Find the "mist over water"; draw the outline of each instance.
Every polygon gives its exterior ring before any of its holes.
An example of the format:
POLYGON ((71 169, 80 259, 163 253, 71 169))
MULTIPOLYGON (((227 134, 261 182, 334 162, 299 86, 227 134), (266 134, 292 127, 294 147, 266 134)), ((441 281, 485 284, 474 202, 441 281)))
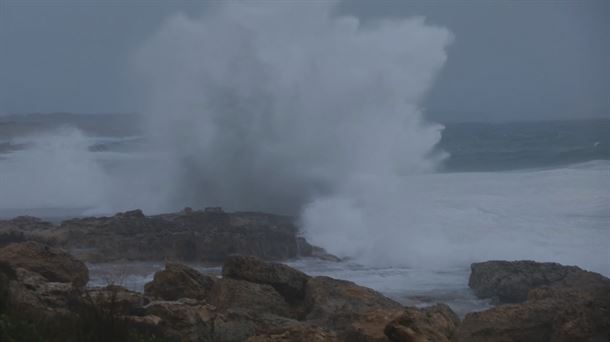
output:
MULTIPOLYGON (((87 214, 106 214, 140 207, 148 214, 190 207, 221 206, 228 210, 257 210, 298 216, 303 234, 310 242, 362 264, 430 269, 465 268, 470 262, 492 259, 538 259, 577 265, 610 274, 610 164, 607 159, 572 166, 558 165, 551 169, 506 171, 513 162, 503 158, 499 172, 437 173, 447 155, 438 148, 443 126, 426 121, 420 103, 445 62, 452 35, 447 29, 431 26, 422 18, 383 20, 364 25, 355 17, 335 15, 332 2, 273 2, 256 4, 231 2, 219 5, 199 18, 175 14, 133 52, 132 64, 145 114, 141 147, 123 148, 123 139, 111 142, 121 148, 91 151, 91 146, 109 146, 108 142, 74 128, 63 128, 44 134, 32 134, 22 141, 28 148, 0 157, 0 209, 84 207, 87 214)), ((481 163, 480 153, 470 148, 463 155, 481 163)), ((495 146, 506 147, 506 142, 500 138, 485 155, 493 155, 495 146)), ((535 157, 546 154, 546 144, 541 144, 535 157)))

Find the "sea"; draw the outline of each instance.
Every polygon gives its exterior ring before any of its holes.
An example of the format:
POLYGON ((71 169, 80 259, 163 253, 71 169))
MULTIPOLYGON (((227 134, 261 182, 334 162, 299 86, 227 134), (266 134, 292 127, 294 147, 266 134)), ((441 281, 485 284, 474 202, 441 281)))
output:
MULTIPOLYGON (((303 258, 285 262, 311 275, 324 275, 347 280, 372 288, 406 305, 426 306, 439 302, 447 303, 460 315, 490 307, 491 303, 476 298, 468 288, 469 262, 492 258, 555 261, 610 275, 610 119, 581 120, 493 123, 485 122, 444 123, 441 142, 435 148, 447 154, 435 172, 420 177, 421 181, 412 188, 425 194, 421 199, 435 204, 429 215, 439 220, 425 221, 453 227, 438 248, 447 250, 434 258, 455 259, 453 263, 421 261, 422 267, 401 262, 364 262, 357 258, 346 258, 342 263, 303 258)), ((122 164, 141 157, 147 144, 139 116, 123 114, 74 114, 56 113, 0 116, 0 219, 29 214, 57 222, 69 217, 89 215, 98 189, 91 190, 91 184, 101 179, 98 173, 120 169, 122 164), (92 166, 92 160, 103 168, 92 166), (54 139, 59 134, 63 139, 54 139)), ((116 283, 140 292, 164 264, 144 262, 90 264, 90 287, 116 283)), ((219 265, 191 264, 198 270, 220 276, 221 269, 219 265)), ((399 250, 399 243, 388 247, 389 251, 399 250)))

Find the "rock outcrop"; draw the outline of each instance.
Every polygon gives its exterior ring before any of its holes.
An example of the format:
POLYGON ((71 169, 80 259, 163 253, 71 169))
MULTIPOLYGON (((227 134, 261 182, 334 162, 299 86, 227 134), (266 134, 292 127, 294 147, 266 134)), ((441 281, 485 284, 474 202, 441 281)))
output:
POLYGON ((274 288, 269 285, 249 282, 227 278, 223 278, 216 282, 213 287, 208 298, 209 303, 221 310, 227 310, 233 308, 238 308, 248 310, 254 313, 268 313, 284 317, 293 317, 292 311, 288 304, 285 300, 274 288))
POLYGON ((243 280, 256 283, 270 285, 284 297, 288 302, 295 302, 301 300, 305 297, 305 284, 310 277, 299 271, 280 263, 267 263, 255 257, 249 256, 232 256, 227 259, 223 266, 222 273, 224 277, 243 280))
MULTIPOLYGON (((399 317, 403 314, 404 310, 403 308, 393 308, 389 309, 375 309, 367 311, 365 314, 361 315, 348 325, 343 335, 345 341, 362 342, 387 342, 391 340, 386 336, 385 329, 391 322, 399 317)), ((415 311, 420 309, 411 308, 415 311)))
POLYGON ((36 273, 44 277, 50 282, 56 282, 63 283, 70 282, 77 286, 83 286, 88 282, 89 278, 88 269, 82 261, 76 259, 69 254, 59 249, 51 247, 32 241, 17 243, 10 244, 0 249, 0 263, 4 263, 15 269, 20 268, 36 273))
POLYGON ((301 256, 332 258, 321 249, 310 245, 303 239, 298 236, 298 231, 291 218, 286 216, 249 212, 227 213, 217 208, 208 208, 208 210, 195 210, 188 208, 181 212, 149 216, 144 215, 140 209, 117 214, 110 217, 94 217, 70 219, 58 224, 54 224, 31 217, 20 217, 10 220, 0 220, 0 246, 8 243, 33 240, 64 249, 81 260, 93 262, 103 262, 123 260, 136 260, 149 261, 172 260, 188 262, 222 262, 231 254, 252 255, 265 260, 284 260, 301 256))
POLYGON ((388 324, 385 329, 385 334, 391 341, 396 342, 426 341, 447 342, 452 341, 460 321, 456 314, 445 304, 438 304, 433 306, 421 309, 411 308, 407 308, 402 315, 388 324))
POLYGON ((596 273, 585 271, 575 266, 565 266, 555 263, 540 263, 532 261, 489 261, 480 263, 473 263, 471 267, 471 273, 468 284, 479 298, 492 298, 501 303, 518 303, 527 300, 529 290, 543 286, 576 288, 584 289, 610 286, 610 280, 596 273))
POLYGON ((42 220, 38 218, 29 216, 21 216, 8 220, 0 220, 0 247, 13 243, 24 242, 24 241, 40 239, 46 239, 46 237, 42 237, 41 235, 53 228, 53 224, 42 220))
POLYGON ((10 279, 8 286, 7 299, 8 306, 22 315, 29 317, 33 320, 51 321, 51 320, 68 315, 77 308, 79 301, 80 291, 68 282, 49 282, 47 278, 37 273, 21 268, 14 269, 15 277, 10 279))
POLYGON ((295 324, 281 332, 273 333, 268 333, 254 336, 247 339, 247 342, 336 342, 340 341, 335 333, 322 328, 303 324, 295 324))
POLYGON ((545 295, 536 294, 530 299, 524 303, 503 305, 481 312, 467 314, 459 330, 458 341, 487 341, 491 342, 504 341, 604 341, 610 340, 610 290, 585 291, 570 289, 547 288, 532 290, 532 292, 544 291, 545 295))
POLYGON ((372 310, 379 309, 401 309, 402 305, 390 299, 371 289, 360 286, 348 281, 335 279, 328 277, 320 276, 322 277, 314 277, 308 280, 306 285, 304 307, 305 305, 304 318, 319 325, 330 329, 342 331, 348 328, 351 323, 361 316, 372 310))
MULTIPOLYGON (((33 322, 42 322, 54 328, 51 340, 82 340, 82 334, 102 334, 106 340, 124 341, 134 336, 192 342, 199 341, 237 342, 277 341, 418 342, 422 341, 457 342, 544 341, 557 342, 580 341, 605 341, 610 339, 610 286, 603 276, 574 267, 530 262, 493 262, 473 265, 472 285, 483 290, 476 293, 506 300, 521 300, 523 289, 527 289, 527 297, 519 303, 503 304, 485 311, 468 313, 462 323, 447 305, 440 304, 423 308, 405 307, 375 291, 347 281, 324 277, 312 277, 282 264, 265 262, 255 257, 229 256, 223 268, 223 278, 217 279, 180 264, 168 263, 165 269, 158 272, 143 294, 112 285, 101 288, 84 288, 83 264, 61 250, 33 242, 26 242, 0 247, 0 324, 8 314, 33 322)), ((128 213, 119 219, 142 220, 143 214, 128 213)), ((209 214, 225 215, 214 211, 209 214)))
POLYGON ((470 283, 475 289, 475 293, 484 297, 497 297, 501 301, 519 303, 500 305, 485 311, 467 314, 458 330, 457 341, 487 341, 491 342, 510 341, 549 341, 553 342, 582 341, 610 341, 610 284, 608 279, 596 273, 585 271, 577 267, 550 263, 538 263, 530 261, 507 262, 493 261, 474 265, 470 283))
POLYGON ((210 276, 204 275, 189 267, 178 263, 167 263, 164 270, 157 272, 154 276, 154 280, 145 286, 145 295, 153 298, 157 298, 170 301, 182 298, 191 298, 201 300, 205 299, 214 285, 215 279, 210 276))

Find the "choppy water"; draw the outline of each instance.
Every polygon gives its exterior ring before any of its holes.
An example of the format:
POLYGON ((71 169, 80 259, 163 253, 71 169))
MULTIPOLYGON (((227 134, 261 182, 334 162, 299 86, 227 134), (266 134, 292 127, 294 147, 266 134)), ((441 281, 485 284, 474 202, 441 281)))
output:
MULTIPOLYGON (((394 267, 366 267, 355 263, 345 262, 332 262, 305 258, 285 263, 312 276, 327 276, 340 279, 348 280, 360 285, 375 289, 387 296, 405 305, 416 306, 426 306, 441 302, 448 304, 458 315, 462 316, 469 312, 486 309, 490 306, 487 300, 481 300, 476 298, 467 286, 468 269, 457 268, 440 271, 394 267)), ((163 269, 164 265, 160 263, 131 262, 124 263, 90 264, 90 286, 104 286, 108 284, 119 284, 135 291, 143 291, 144 285, 152 280, 155 272, 163 269)), ((204 273, 220 277, 222 267, 197 264, 190 264, 196 269, 204 273)))
MULTIPOLYGON (((493 258, 510 259, 528 258, 574 264, 610 276, 610 120, 584 120, 578 121, 491 124, 487 123, 447 124, 439 148, 449 152, 450 157, 444 161, 441 172, 416 176, 408 190, 418 194, 418 200, 406 208, 412 211, 406 224, 422 227, 429 234, 410 235, 399 227, 369 241, 379 259, 336 263, 311 260, 298 260, 287 263, 312 275, 324 275, 349 280, 375 289, 405 304, 424 305, 437 301, 446 302, 460 313, 485 308, 488 303, 476 299, 467 288, 469 262, 493 258)), ((0 217, 27 214, 55 218, 80 215, 90 210, 104 190, 105 173, 121 172, 150 158, 146 140, 142 138, 134 117, 74 117, 62 115, 58 117, 0 118, 0 217)), ((91 286, 117 282, 139 291, 163 265, 153 263, 91 264, 91 286)), ((320 235, 320 243, 336 254, 367 253, 366 248, 353 243, 360 250, 346 250, 333 235, 320 235)), ((193 265, 205 272, 219 273, 219 267, 193 265)))

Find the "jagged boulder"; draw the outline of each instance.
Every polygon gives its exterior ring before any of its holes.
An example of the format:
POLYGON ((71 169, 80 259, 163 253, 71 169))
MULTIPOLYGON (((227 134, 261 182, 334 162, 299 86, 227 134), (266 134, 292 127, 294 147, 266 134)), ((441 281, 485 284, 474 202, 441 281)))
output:
POLYGON ((13 312, 18 312, 25 317, 29 317, 34 320, 45 320, 57 318, 69 315, 80 303, 80 291, 70 283, 54 282, 49 282, 46 278, 39 274, 22 268, 15 269, 15 277, 9 281, 8 288, 8 305, 13 312))
POLYGON ((176 300, 182 298, 205 299, 208 295, 214 284, 215 280, 213 277, 205 275, 185 265, 174 263, 166 263, 165 269, 155 273, 153 281, 145 285, 145 296, 167 300, 176 300))
POLYGON ((543 286, 580 288, 581 289, 610 286, 610 281, 599 274, 583 270, 575 266, 566 266, 556 263, 540 263, 532 261, 486 261, 488 262, 475 263, 471 264, 471 274, 469 280, 469 285, 477 296, 481 298, 493 298, 501 303, 518 303, 526 300, 530 289, 543 286))
POLYGON ((385 333, 391 342, 410 342, 421 341, 450 342, 454 337, 459 323, 459 319, 455 313, 445 304, 437 304, 431 307, 421 308, 407 307, 401 315, 388 324, 385 329, 385 333))
POLYGON ((22 242, 36 238, 40 240, 45 240, 45 236, 54 226, 49 222, 44 221, 38 218, 29 216, 20 216, 9 220, 0 220, 0 247, 13 243, 22 242))
POLYGON ((221 310, 236 309, 244 309, 261 314, 263 313, 274 314, 279 316, 290 317, 294 316, 290 307, 283 297, 270 285, 254 283, 245 281, 228 278, 224 278, 215 282, 209 294, 207 301, 221 310))
POLYGON ((219 313, 214 321, 214 341, 225 342, 238 342, 245 341, 251 337, 269 334, 274 334, 289 329, 302 323, 292 319, 268 313, 239 308, 232 308, 219 313))
POLYGON ((321 276, 322 277, 314 277, 308 280, 306 285, 304 305, 304 318, 307 320, 324 327, 337 330, 343 330, 347 328, 349 324, 368 312, 374 309, 401 309, 402 305, 371 289, 360 286, 348 281, 333 279, 333 278, 321 276))
POLYGON ((0 262, 4 263, 15 269, 22 268, 41 275, 49 282, 73 283, 77 287, 85 286, 89 279, 89 273, 87 268, 83 262, 73 257, 69 254, 59 249, 51 247, 32 241, 27 241, 8 245, 0 249, 0 262))
POLYGON ((247 339, 247 342, 338 342, 340 340, 335 333, 319 327, 303 324, 296 324, 282 331, 262 334, 251 337, 247 339))
POLYGON ((344 340, 352 342, 386 342, 390 341, 385 334, 384 330, 388 324, 403 314, 404 310, 396 308, 390 309, 373 309, 358 317, 346 328, 344 340))
POLYGON ((270 263, 264 262, 258 258, 250 256, 230 256, 224 263, 222 272, 224 277, 245 280, 251 282, 270 285, 283 296, 288 302, 295 302, 303 299, 305 295, 305 284, 310 277, 302 272, 280 263, 270 263))
POLYGON ((139 318, 132 318, 131 322, 139 326, 139 328, 154 332, 161 336, 177 341, 192 342, 208 342, 217 341, 214 337, 214 318, 216 317, 215 308, 209 305, 203 304, 194 300, 184 299, 176 301, 154 301, 145 306, 145 314, 139 318))
POLYGON ((467 314, 459 328, 456 340, 472 342, 483 341, 495 342, 512 341, 546 341, 557 342, 580 341, 610 341, 610 284, 608 279, 596 273, 588 272, 576 267, 550 263, 537 263, 529 261, 510 262, 494 261, 489 263, 474 264, 472 269, 471 284, 478 295, 489 297, 496 296, 502 301, 519 302, 514 304, 500 305, 488 310, 467 314))
POLYGON ((105 287, 89 289, 82 294, 81 302, 86 306, 93 308, 100 308, 105 309, 110 312, 116 313, 122 315, 141 315, 145 312, 144 307, 151 301, 141 293, 131 291, 123 287, 115 285, 109 285, 105 287))
POLYGON ((94 217, 66 220, 54 229, 54 237, 58 245, 68 249, 80 258, 97 262, 119 260, 162 260, 166 259, 187 262, 221 262, 230 255, 235 254, 254 255, 267 260, 282 260, 296 257, 298 253, 296 238, 297 230, 290 217, 260 213, 232 213, 196 210, 191 209, 176 213, 146 216, 139 210, 120 213, 110 217, 94 217))

